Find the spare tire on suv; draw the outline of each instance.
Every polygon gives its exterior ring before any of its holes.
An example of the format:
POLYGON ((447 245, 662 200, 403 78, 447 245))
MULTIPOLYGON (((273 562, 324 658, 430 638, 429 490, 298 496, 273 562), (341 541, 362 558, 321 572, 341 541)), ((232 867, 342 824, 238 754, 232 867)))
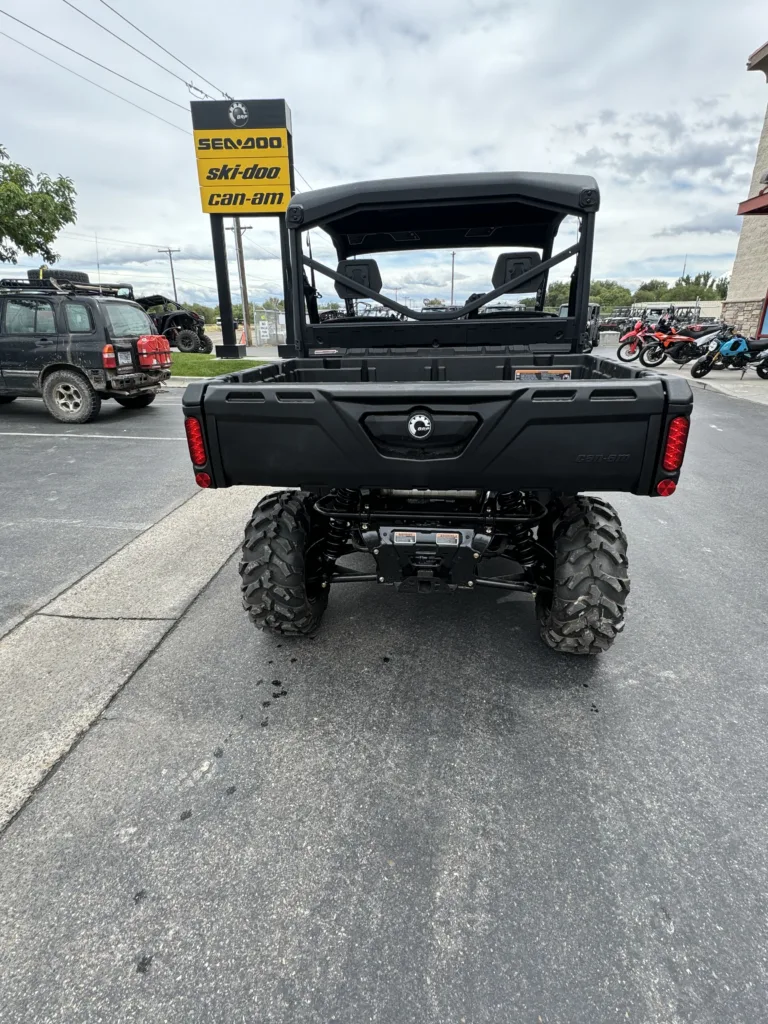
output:
POLYGON ((59 270, 56 268, 46 268, 41 270, 28 270, 27 275, 30 282, 34 283, 41 279, 45 280, 52 279, 63 281, 68 281, 74 284, 90 284, 88 273, 76 271, 59 270))

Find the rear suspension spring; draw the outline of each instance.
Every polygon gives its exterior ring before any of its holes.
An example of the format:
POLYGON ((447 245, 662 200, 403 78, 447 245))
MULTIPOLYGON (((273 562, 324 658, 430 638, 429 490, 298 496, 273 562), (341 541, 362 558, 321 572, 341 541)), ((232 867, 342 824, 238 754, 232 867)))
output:
POLYGON ((330 522, 325 548, 325 558, 329 566, 332 566, 341 555, 349 533, 349 527, 344 517, 345 513, 353 511, 357 501, 358 495, 355 490, 343 488, 334 491, 333 496, 336 513, 330 522))
MULTIPOLYGON (((533 539, 532 530, 525 522, 510 524, 509 531, 510 540, 514 544, 516 560, 527 570, 537 562, 536 546, 533 539)), ((523 516, 528 510, 528 504, 523 492, 505 492, 498 495, 499 508, 502 514, 523 516)))

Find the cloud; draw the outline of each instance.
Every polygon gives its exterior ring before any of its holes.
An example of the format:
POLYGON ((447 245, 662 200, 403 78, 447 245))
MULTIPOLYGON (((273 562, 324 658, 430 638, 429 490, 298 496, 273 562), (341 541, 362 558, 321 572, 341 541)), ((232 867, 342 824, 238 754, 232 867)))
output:
MULTIPOLYGON (((731 7, 724 19, 721 0, 699 0, 693 20, 687 6, 649 0, 642 7, 592 0, 588 16, 569 0, 361 0, 285 0, 277 7, 256 7, 245 0, 218 0, 215 19, 203 0, 131 0, 131 20, 158 39, 174 38, 174 51, 229 93, 247 98, 260 91, 287 98, 292 109, 296 165, 315 187, 386 176, 499 170, 586 171, 597 175, 604 201, 598 217, 594 266, 596 277, 631 275, 652 256, 677 261, 678 235, 705 260, 713 249, 704 224, 718 225, 744 196, 767 99, 760 80, 744 71, 745 41, 754 38, 755 0, 731 7), (610 25, 610 45, 595 47, 594 24, 610 25), (233 45, 234 38, 257 38, 270 44, 233 45), (256 51, 260 74, 252 74, 256 51)), ((191 138, 3 39, 0 89, 15 100, 4 108, 2 141, 14 158, 38 171, 71 175, 78 190, 79 223, 72 231, 123 240, 121 244, 99 241, 104 271, 162 291, 171 287, 168 261, 152 250, 167 245, 183 250, 175 258, 180 291, 216 298, 209 225, 200 209, 191 138)), ((46 5, 46 32, 185 107, 189 99, 184 86, 63 5, 46 5)), ((275 222, 254 220, 245 240, 250 288, 259 301, 281 289, 280 266, 263 250, 280 251, 275 222)), ((450 259, 412 254, 388 269, 388 283, 410 273, 413 288, 431 288, 445 298, 450 291, 450 259)), ((188 131, 189 115, 95 68, 88 75, 188 131)), ((61 234, 62 265, 95 267, 94 243, 61 234)), ((490 280, 489 259, 462 254, 461 270, 467 286, 490 280)), ((79 70, 77 62, 19 26, 18 38, 79 70)), ((31 22, 29 0, 5 0, 8 11, 31 22)), ((313 231, 313 250, 325 263, 335 260, 330 246, 313 231)), ((130 29, 102 6, 99 18, 122 35, 130 29)), ((145 39, 139 44, 162 63, 166 58, 145 39)), ((233 291, 237 277, 228 236, 233 291)))
POLYGON ((741 226, 741 218, 734 213, 722 212, 724 213, 711 215, 703 214, 681 223, 668 225, 656 233, 656 237, 678 236, 684 234, 698 234, 739 233, 741 226))

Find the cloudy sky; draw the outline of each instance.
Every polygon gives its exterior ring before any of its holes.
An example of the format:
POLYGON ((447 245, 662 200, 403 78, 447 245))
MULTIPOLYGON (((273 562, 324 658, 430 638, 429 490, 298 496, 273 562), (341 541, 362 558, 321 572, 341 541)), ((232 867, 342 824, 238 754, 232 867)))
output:
MULTIPOLYGON (((200 212, 186 86, 164 70, 194 81, 217 99, 219 88, 238 98, 285 97, 292 109, 296 166, 314 188, 365 178, 466 171, 533 170, 592 173, 602 188, 593 276, 617 278, 632 286, 651 276, 675 279, 683 268, 729 273, 738 237, 737 203, 745 197, 768 96, 764 76, 745 72, 745 58, 768 37, 764 0, 683 0, 634 4, 612 0, 283 0, 278 4, 254 0, 109 0, 109 4, 195 69, 194 76, 133 30, 100 0, 70 2, 137 47, 137 54, 61 0, 0 0, 1 9, 161 95, 151 95, 0 14, 0 30, 172 123, 173 127, 84 82, 2 35, 0 39, 0 88, 3 98, 0 140, 12 158, 34 169, 71 176, 78 190, 78 223, 59 237, 60 265, 95 272, 97 243, 103 278, 129 280, 148 290, 170 290, 168 263, 157 247, 181 248, 175 262, 181 299, 216 303, 207 218, 200 212)), ((450 258, 440 254, 387 264, 384 283, 416 302, 429 295, 449 296, 450 258)), ((258 301, 280 290, 274 222, 255 219, 245 237, 250 296, 258 301)), ((457 256, 457 298, 490 283, 490 256, 468 251, 457 256)))

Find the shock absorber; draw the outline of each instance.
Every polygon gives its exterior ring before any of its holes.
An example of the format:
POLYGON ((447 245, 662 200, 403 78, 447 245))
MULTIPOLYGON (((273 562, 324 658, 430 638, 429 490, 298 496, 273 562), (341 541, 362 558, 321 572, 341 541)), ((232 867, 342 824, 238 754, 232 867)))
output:
MULTIPOLYGON (((515 549, 516 560, 527 570, 536 563, 537 559, 535 545, 530 526, 523 522, 508 524, 510 540, 515 549)), ((501 515, 524 515, 528 509, 525 497, 522 492, 505 492, 498 495, 498 501, 501 515)))
POLYGON ((329 571, 342 553, 349 531, 345 518, 346 514, 353 510, 357 501, 358 494, 355 490, 344 488, 333 491, 334 503, 338 511, 330 522, 325 547, 325 558, 329 571))

